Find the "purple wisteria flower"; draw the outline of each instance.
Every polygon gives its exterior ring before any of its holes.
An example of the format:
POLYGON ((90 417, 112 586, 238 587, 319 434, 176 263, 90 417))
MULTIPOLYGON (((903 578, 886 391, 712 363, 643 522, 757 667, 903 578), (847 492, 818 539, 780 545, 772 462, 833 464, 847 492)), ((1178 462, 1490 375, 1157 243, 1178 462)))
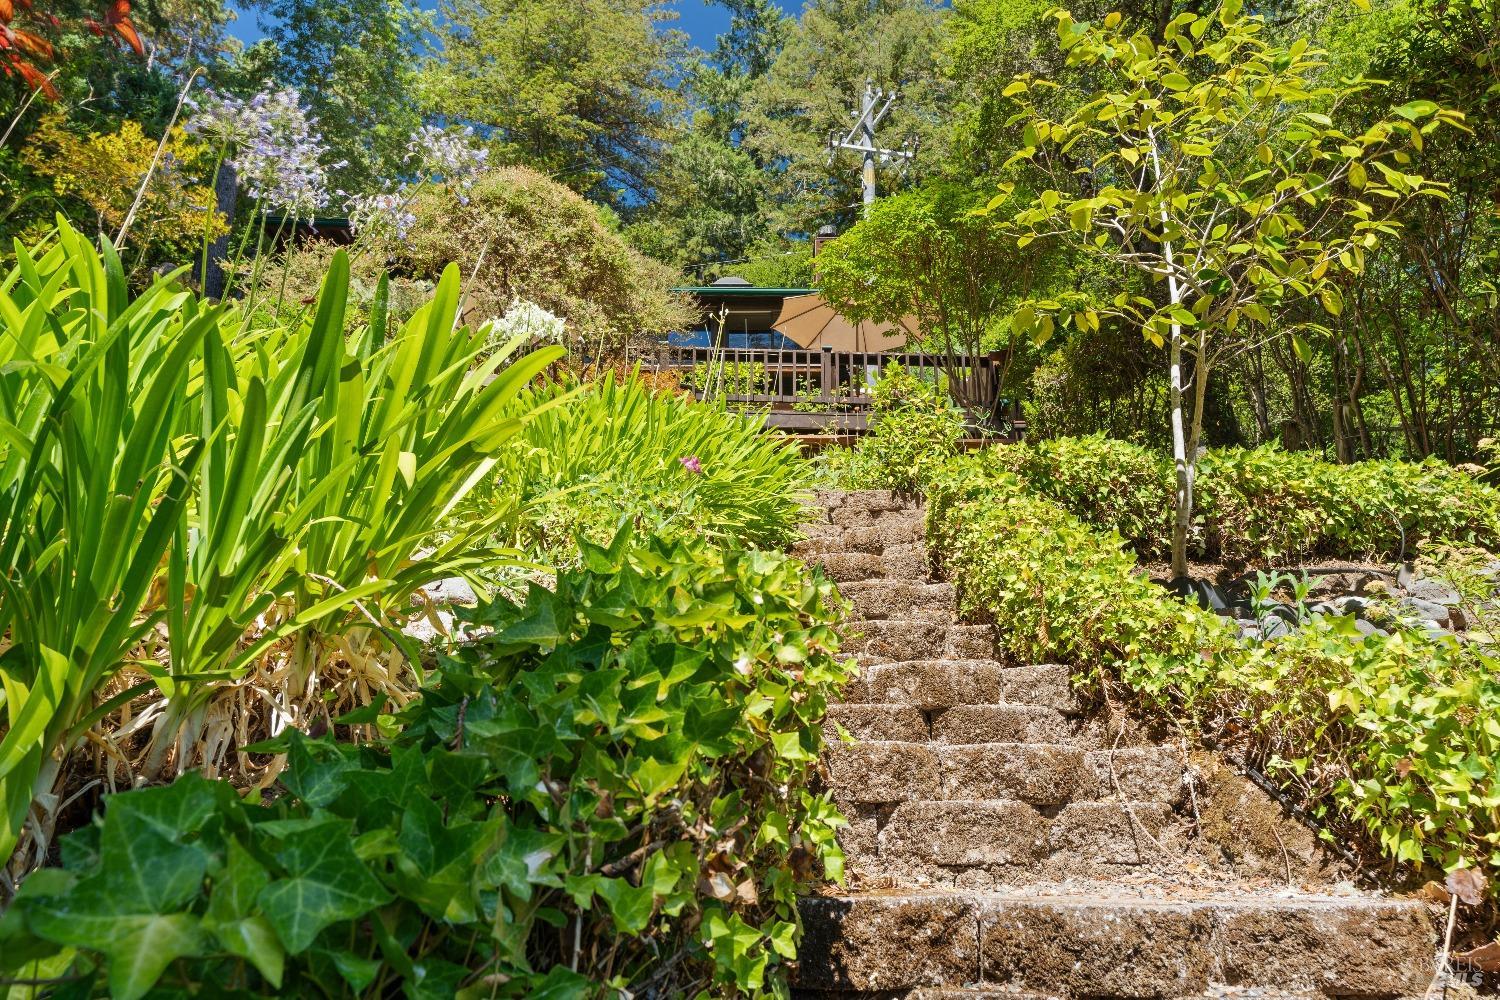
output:
POLYGON ((702 469, 701 462, 697 456, 679 457, 679 461, 686 470, 693 474, 702 474, 702 469))
POLYGON ((328 170, 343 167, 344 163, 324 164, 328 149, 316 131, 316 121, 307 115, 295 88, 265 89, 247 101, 210 91, 192 101, 193 114, 184 126, 190 133, 227 144, 233 153, 228 160, 248 194, 256 200, 298 216, 309 216, 329 202, 328 170))

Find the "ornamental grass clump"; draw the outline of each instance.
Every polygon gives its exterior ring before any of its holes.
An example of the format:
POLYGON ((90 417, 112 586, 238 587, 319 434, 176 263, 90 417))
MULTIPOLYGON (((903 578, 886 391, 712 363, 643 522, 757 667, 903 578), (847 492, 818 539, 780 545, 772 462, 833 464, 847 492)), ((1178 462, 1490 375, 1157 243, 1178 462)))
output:
POLYGON ((801 932, 794 903, 801 887, 843 871, 835 829, 842 822, 828 797, 810 788, 826 706, 853 669, 837 658, 839 603, 832 583, 783 554, 740 550, 697 539, 639 538, 626 530, 604 547, 580 539, 584 567, 560 574, 554 592, 534 587, 523 602, 485 605, 472 618, 491 633, 440 662, 421 698, 393 717, 372 706, 344 723, 381 726, 386 738, 360 747, 290 731, 271 747, 290 761, 267 805, 241 799, 226 785, 189 774, 171 786, 113 795, 100 821, 66 838, 63 867, 33 876, 0 925, 0 974, 67 983, 74 995, 136 999, 151 990, 269 995, 537 997, 782 995, 801 932))
POLYGON ((792 542, 810 496, 803 487, 807 466, 794 444, 763 431, 758 422, 715 402, 698 402, 680 393, 655 391, 637 372, 580 383, 547 383, 524 391, 517 407, 533 414, 513 447, 497 457, 493 473, 459 512, 463 518, 469 509, 510 511, 507 532, 499 540, 555 562, 576 563, 575 533, 603 543, 628 518, 642 530, 692 531, 737 543, 781 548, 792 542), (570 392, 574 395, 565 407, 555 404, 570 392))

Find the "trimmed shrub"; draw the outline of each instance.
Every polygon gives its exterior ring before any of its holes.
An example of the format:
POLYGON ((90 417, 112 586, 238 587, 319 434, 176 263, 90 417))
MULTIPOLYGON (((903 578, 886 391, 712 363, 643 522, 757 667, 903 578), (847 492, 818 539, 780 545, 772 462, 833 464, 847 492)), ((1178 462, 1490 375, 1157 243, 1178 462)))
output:
POLYGON ((993 460, 998 467, 1016 472, 1031 490, 1051 499, 1098 528, 1116 532, 1141 554, 1149 556, 1159 554, 1163 540, 1170 540, 1173 494, 1173 475, 1169 459, 1155 451, 1099 434, 1081 438, 1059 438, 994 449, 993 460))
MULTIPOLYGON (((930 481, 928 512, 928 542, 957 585, 964 614, 994 620, 1001 645, 1019 660, 1068 662, 1082 683, 1121 682, 1143 705, 1244 754, 1305 806, 1329 839, 1374 841, 1385 855, 1423 870, 1471 866, 1500 876, 1500 664, 1492 648, 1453 639, 1434 641, 1419 633, 1363 636, 1349 619, 1316 616, 1285 637, 1248 645, 1218 616, 1176 600, 1134 573, 1134 559, 1121 551, 1119 535, 1095 532, 1052 500, 1039 497, 1016 475, 970 456, 950 464, 930 481)), ((1417 489, 1448 478, 1437 469, 1380 462, 1381 472, 1417 489)), ((1426 522, 1447 528, 1463 520, 1454 515, 1426 522)))
POLYGON ((826 703, 848 676, 832 626, 840 611, 832 583, 781 554, 724 550, 700 540, 634 542, 624 531, 606 548, 580 542, 587 568, 560 575, 555 593, 534 587, 523 604, 498 603, 478 611, 472 624, 493 631, 442 662, 422 697, 394 718, 369 709, 339 723, 378 724, 393 735, 363 747, 291 733, 261 749, 289 754, 279 793, 267 806, 241 799, 225 784, 188 775, 171 786, 112 795, 103 819, 66 839, 63 869, 47 869, 28 880, 0 926, 0 972, 68 979, 69 995, 138 998, 150 991, 251 995, 595 996, 615 993, 736 996, 784 986, 800 934, 794 899, 801 883, 841 876, 842 856, 833 836, 840 819, 828 798, 809 789, 826 703))
POLYGON ((868 434, 859 442, 858 451, 865 471, 873 472, 875 482, 864 484, 907 492, 915 491, 925 480, 930 471, 955 454, 965 433, 964 416, 940 382, 922 378, 892 364, 887 366, 873 389, 873 410, 868 434))
POLYGON ((416 219, 408 242, 388 245, 393 269, 430 280, 451 262, 458 262, 471 288, 464 316, 474 322, 501 315, 518 296, 566 319, 571 343, 591 355, 612 353, 636 336, 654 336, 686 327, 696 316, 688 299, 672 292, 678 273, 636 251, 603 221, 597 208, 571 190, 526 167, 504 167, 482 177, 463 195, 443 187, 429 187, 418 196, 412 209, 416 219))
MULTIPOLYGON (((1411 556, 1424 541, 1451 541, 1493 547, 1500 545, 1500 490, 1479 482, 1465 472, 1433 459, 1418 464, 1389 460, 1340 465, 1326 463, 1312 454, 1266 448, 1210 450, 1200 459, 1195 489, 1194 551, 1199 557, 1237 562, 1269 562, 1291 557, 1329 556, 1343 558, 1411 556)), ((1062 438, 993 449, 988 462, 1018 474, 1028 487, 1096 527, 1118 532, 1142 558, 1162 558, 1169 551, 1173 482, 1171 462, 1150 449, 1097 435, 1085 438, 1062 438)))

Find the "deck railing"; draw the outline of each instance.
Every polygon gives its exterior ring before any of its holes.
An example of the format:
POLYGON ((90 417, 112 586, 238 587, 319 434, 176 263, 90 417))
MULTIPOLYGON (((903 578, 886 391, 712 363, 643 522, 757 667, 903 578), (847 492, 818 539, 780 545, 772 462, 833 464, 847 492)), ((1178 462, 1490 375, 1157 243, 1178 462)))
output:
POLYGON ((697 396, 720 398, 733 405, 766 410, 768 425, 791 430, 864 430, 873 386, 882 368, 893 363, 914 373, 948 374, 952 392, 971 414, 982 415, 993 429, 1011 429, 1017 415, 1000 398, 1006 356, 998 353, 968 357, 915 353, 873 352, 841 352, 830 349, 728 348, 661 346, 641 358, 644 367, 660 372, 674 371, 697 396))

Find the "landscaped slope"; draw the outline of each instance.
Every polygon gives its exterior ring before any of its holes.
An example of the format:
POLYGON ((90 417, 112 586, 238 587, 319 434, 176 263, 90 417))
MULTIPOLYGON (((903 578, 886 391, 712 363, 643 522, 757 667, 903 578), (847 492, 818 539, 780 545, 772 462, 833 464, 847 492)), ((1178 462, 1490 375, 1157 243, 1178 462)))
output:
POLYGON ((1309 995, 1399 996, 1422 992, 1432 972, 1433 930, 1423 904, 1357 892, 1324 868, 1306 832, 1282 825, 1253 787, 1176 745, 1151 743, 1079 704, 1063 666, 1018 664, 997 659, 988 626, 956 624, 952 588, 929 578, 919 510, 888 492, 824 494, 824 521, 810 527, 803 548, 840 582, 855 611, 845 630, 863 673, 830 715, 854 742, 832 744, 822 757, 825 777, 852 823, 843 837, 850 878, 847 890, 805 900, 799 986, 808 993, 905 995, 921 990, 999 990, 1079 997, 1187 996, 1218 987, 1256 987, 1309 995), (1253 856, 1258 830, 1277 844, 1259 864, 1253 856))

